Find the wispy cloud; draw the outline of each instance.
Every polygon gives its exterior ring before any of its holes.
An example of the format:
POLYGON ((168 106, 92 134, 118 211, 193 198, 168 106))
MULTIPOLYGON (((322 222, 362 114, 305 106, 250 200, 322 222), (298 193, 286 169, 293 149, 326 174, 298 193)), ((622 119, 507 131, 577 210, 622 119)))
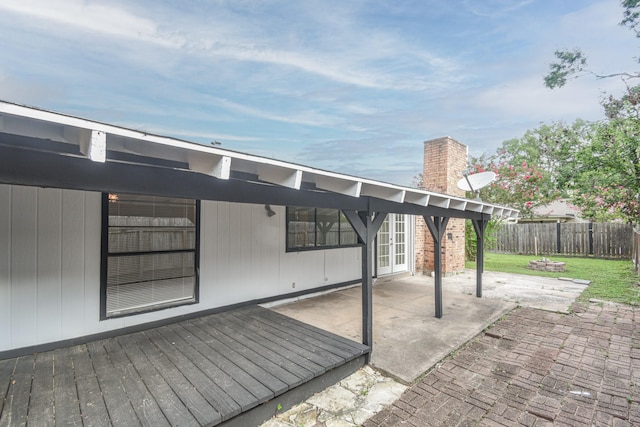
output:
MULTIPOLYGON (((274 37, 267 23, 261 31, 252 30, 242 31, 256 23, 242 16, 234 15, 232 25, 214 17, 202 23, 196 16, 185 26, 178 20, 169 25, 170 17, 161 15, 154 17, 151 12, 142 17, 132 8, 127 8, 123 5, 92 3, 76 0, 59 1, 54 4, 45 0, 6 0, 0 4, 0 8, 43 21, 78 29, 87 32, 152 44, 200 57, 219 58, 248 63, 258 63, 295 69, 300 72, 316 75, 337 83, 368 88, 402 90, 426 90, 440 87, 455 75, 458 66, 450 59, 407 45, 406 41, 387 31, 369 28, 364 38, 360 24, 350 20, 337 26, 340 33, 331 37, 308 40, 284 40, 279 36, 274 37), (346 45, 326 44, 333 42, 333 37, 338 37, 346 45), (256 33, 266 32, 266 36, 257 40, 256 33), (413 73, 417 67, 421 74, 413 73)), ((163 13, 179 13, 178 9, 163 13)))
POLYGON ((429 2, 410 0, 393 2, 347 1, 222 0, 202 2, 134 0, 0 0, 0 37, 7 42, 0 57, 0 97, 101 120, 208 143, 216 138, 231 149, 245 148, 259 154, 392 181, 403 175, 406 183, 419 167, 422 140, 449 135, 469 145, 472 152, 492 150, 505 139, 516 137, 543 121, 601 117, 598 101, 602 89, 615 94, 620 82, 582 79, 552 93, 543 87, 542 78, 556 48, 583 47, 596 71, 608 72, 636 67, 637 38, 617 25, 622 10, 614 0, 573 0, 557 2, 491 0, 483 2, 429 2))
POLYGON ((159 36, 157 24, 148 19, 137 16, 120 7, 77 0, 64 0, 53 3, 46 0, 4 0, 0 5, 1 9, 25 15, 48 22, 79 28, 91 32, 99 32, 107 35, 157 43, 162 45, 175 47, 180 44, 165 37, 159 36))
POLYGON ((534 0, 523 0, 519 1, 509 0, 487 0, 481 1, 465 0, 464 3, 467 10, 476 15, 483 17, 489 17, 494 18, 503 16, 517 11, 532 3, 534 0))

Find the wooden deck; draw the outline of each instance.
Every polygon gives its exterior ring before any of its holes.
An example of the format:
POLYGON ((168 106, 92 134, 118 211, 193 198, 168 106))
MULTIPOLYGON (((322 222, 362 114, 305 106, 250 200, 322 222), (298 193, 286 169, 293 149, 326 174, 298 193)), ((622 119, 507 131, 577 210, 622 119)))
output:
POLYGON ((152 329, 66 348, 0 361, 0 425, 85 425, 90 426, 113 425, 147 425, 152 426, 175 425, 216 425, 261 405, 366 354, 368 347, 260 307, 252 306, 236 310, 202 317, 152 329))

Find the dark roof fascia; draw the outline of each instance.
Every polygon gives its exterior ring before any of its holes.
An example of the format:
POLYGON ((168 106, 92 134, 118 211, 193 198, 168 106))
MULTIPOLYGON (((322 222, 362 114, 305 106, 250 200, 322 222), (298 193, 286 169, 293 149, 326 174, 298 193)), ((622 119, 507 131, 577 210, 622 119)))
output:
POLYGON ((480 218, 480 213, 388 201, 368 196, 355 197, 312 189, 293 189, 247 179, 248 177, 223 180, 195 172, 158 165, 136 163, 110 159, 104 163, 93 162, 71 150, 62 154, 34 148, 34 140, 24 148, 15 143, 27 138, 14 135, 0 134, 0 183, 104 192, 117 192, 179 197, 228 202, 316 207, 350 210, 466 218, 480 218))

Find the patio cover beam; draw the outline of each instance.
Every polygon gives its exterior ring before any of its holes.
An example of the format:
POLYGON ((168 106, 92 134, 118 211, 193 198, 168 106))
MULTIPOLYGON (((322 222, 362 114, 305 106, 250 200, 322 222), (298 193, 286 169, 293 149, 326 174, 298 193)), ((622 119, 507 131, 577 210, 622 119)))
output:
POLYGON ((256 176, 252 178, 247 174, 229 174, 228 163, 219 168, 219 173, 198 173, 191 169, 195 164, 144 157, 125 153, 108 151, 105 163, 88 161, 75 146, 32 137, 4 133, 0 133, 0 182, 10 184, 107 192, 123 192, 162 196, 189 197, 197 199, 287 206, 291 205, 392 213, 478 219, 482 217, 482 213, 478 212, 444 208, 430 204, 426 206, 413 203, 401 203, 369 196, 354 197, 353 193, 332 191, 303 186, 299 189, 261 181, 256 176), (56 151, 46 149, 52 145, 56 151))
POLYGON ((444 236, 449 217, 440 217, 436 216, 432 217, 425 215, 424 219, 434 241, 434 276, 435 312, 435 317, 442 318, 443 314, 442 305, 443 307, 442 296, 442 240, 444 236))
POLYGON ((290 205, 360 210, 367 209, 367 199, 320 191, 299 190, 258 182, 235 179, 223 180, 192 171, 114 161, 103 163, 96 163, 79 156, 63 155, 41 151, 27 150, 2 145, 4 135, 0 134, 0 183, 104 192, 120 192, 175 197, 183 197, 206 200, 278 205, 285 206, 290 205))

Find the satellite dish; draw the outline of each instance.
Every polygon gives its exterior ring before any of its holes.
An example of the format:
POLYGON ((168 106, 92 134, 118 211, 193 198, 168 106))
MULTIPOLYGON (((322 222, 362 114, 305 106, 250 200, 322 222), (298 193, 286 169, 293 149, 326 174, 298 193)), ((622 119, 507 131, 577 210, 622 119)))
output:
POLYGON ((495 172, 483 172, 470 175, 466 173, 463 173, 464 177, 459 180, 457 184, 458 188, 464 191, 470 191, 475 193, 477 199, 479 200, 479 190, 485 187, 495 180, 496 176, 495 172))

